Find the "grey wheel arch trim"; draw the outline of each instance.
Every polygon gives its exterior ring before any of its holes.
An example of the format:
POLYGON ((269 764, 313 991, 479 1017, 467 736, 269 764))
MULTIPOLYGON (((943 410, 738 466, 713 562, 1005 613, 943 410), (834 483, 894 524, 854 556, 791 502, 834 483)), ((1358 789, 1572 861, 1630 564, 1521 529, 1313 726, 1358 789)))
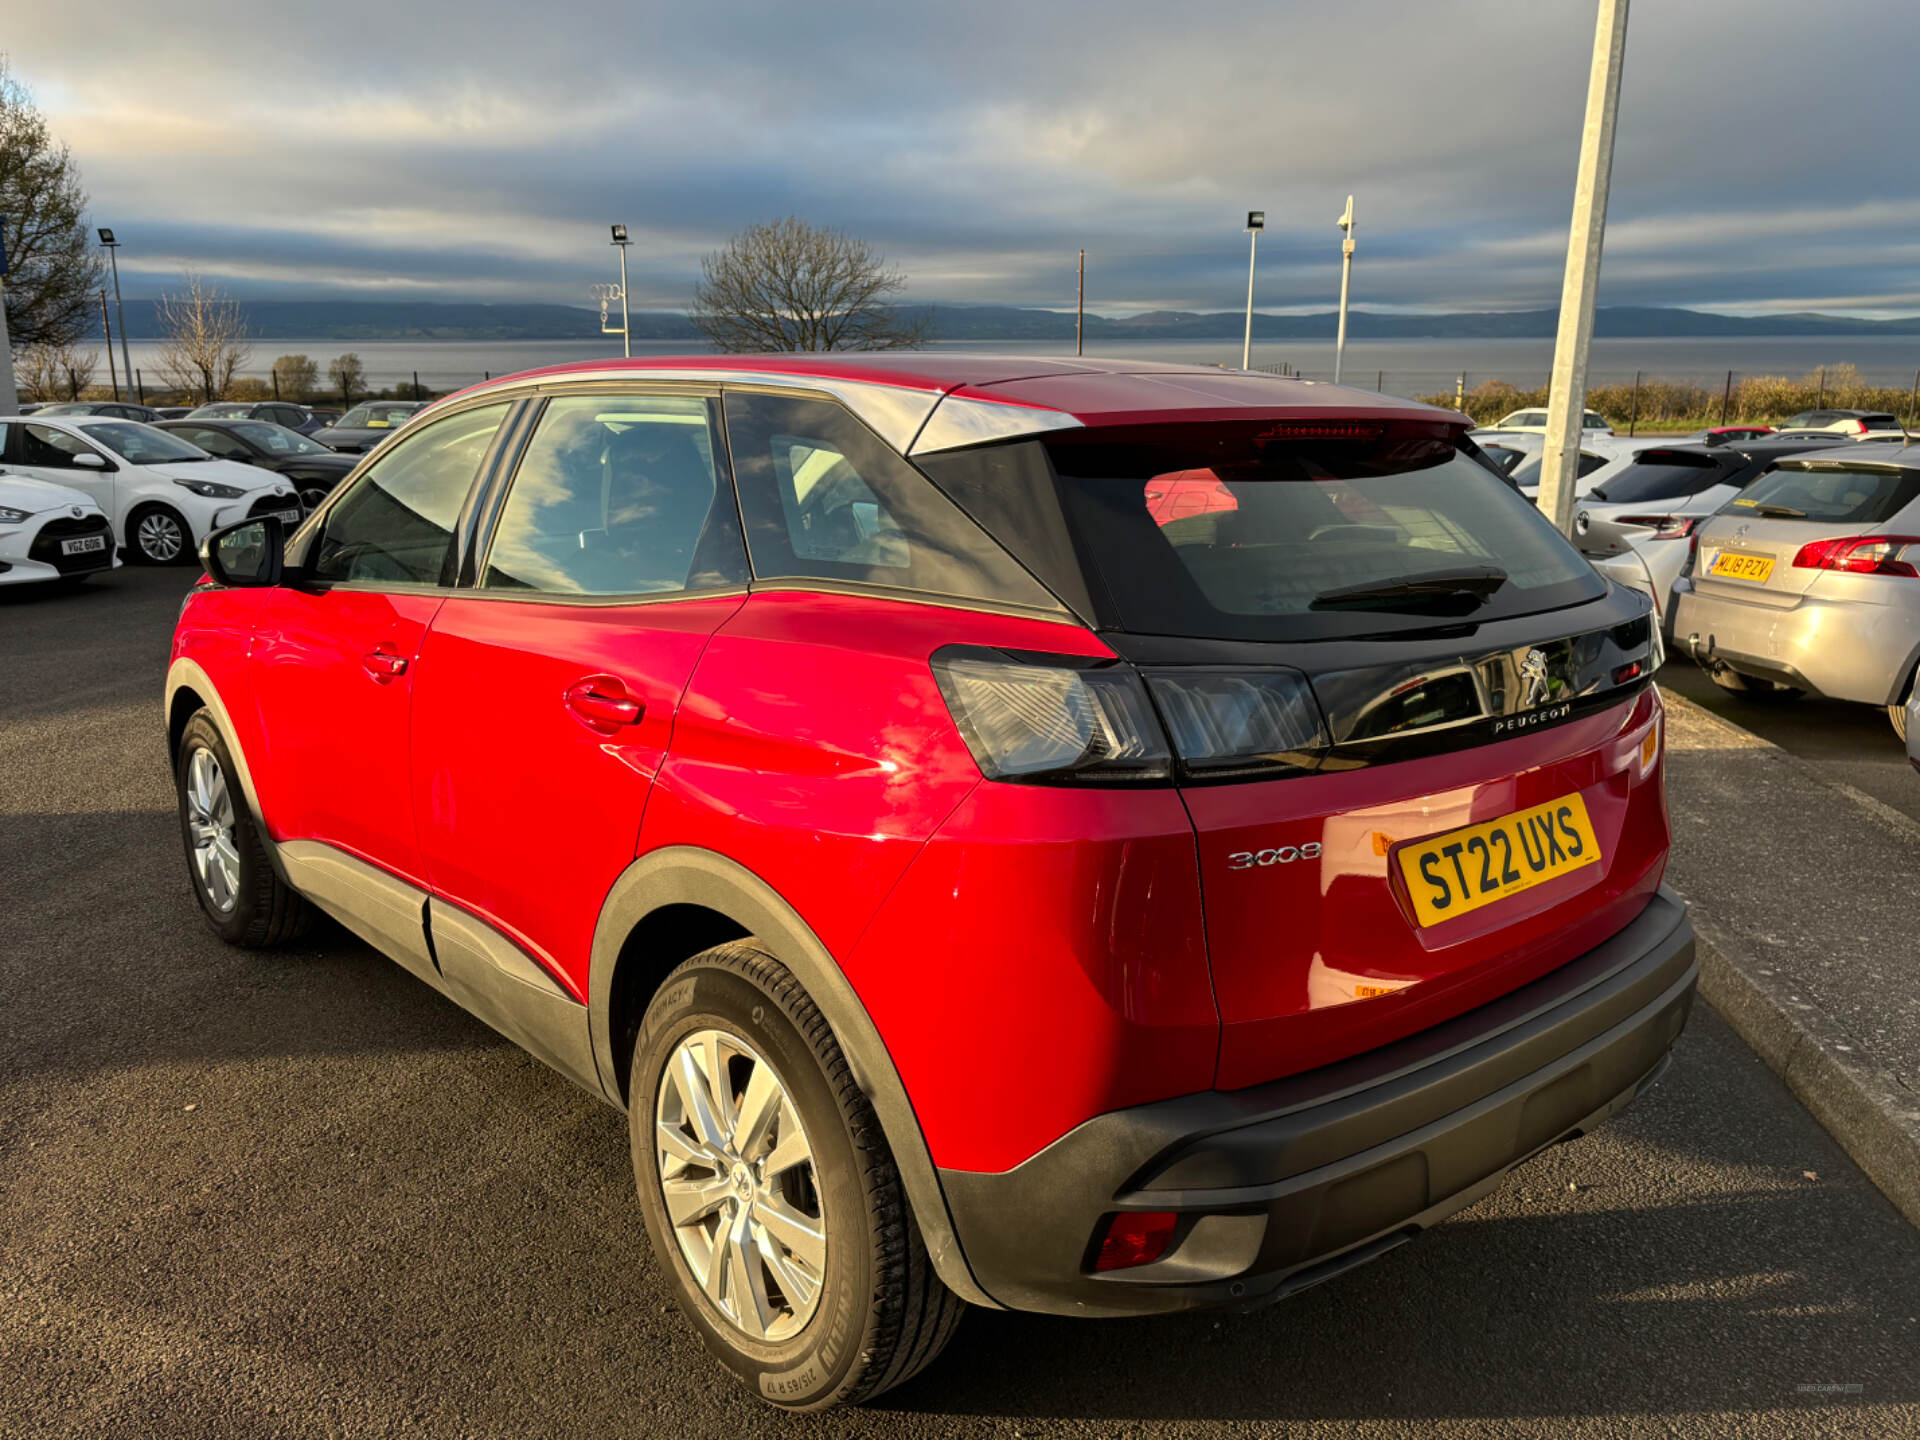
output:
POLYGON ((220 733, 234 764, 247 807, 273 866, 282 881, 290 884, 279 850, 267 825, 244 749, 240 743, 228 709, 219 691, 202 667, 194 661, 184 657, 172 661, 165 684, 162 715, 163 733, 168 737, 170 770, 178 758, 171 753, 171 728, 175 699, 182 689, 190 690, 200 698, 220 733))
POLYGON ((613 885, 599 917, 592 945, 588 1005, 593 1053, 607 1099, 624 1109, 611 1047, 610 1015, 616 967, 626 938, 647 915, 672 904, 699 905, 730 917, 792 971, 829 1023, 858 1084, 873 1105, 894 1158, 930 1256, 942 1283, 972 1305, 1002 1308, 982 1290, 963 1257, 941 1184, 911 1102, 875 1025, 837 961, 800 916, 770 885, 745 867, 714 852, 688 845, 653 851, 630 866, 613 885))

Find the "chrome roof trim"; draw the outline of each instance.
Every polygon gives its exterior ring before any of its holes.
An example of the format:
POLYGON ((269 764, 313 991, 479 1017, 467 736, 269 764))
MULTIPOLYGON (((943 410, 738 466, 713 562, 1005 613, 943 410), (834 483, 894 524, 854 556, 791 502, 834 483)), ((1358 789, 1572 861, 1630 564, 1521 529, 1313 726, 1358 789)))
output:
POLYGON ((948 395, 939 400, 906 453, 909 457, 1071 428, 1083 428, 1083 422, 1073 415, 1056 410, 948 395))
POLYGON ((670 383, 800 390, 829 395, 846 405, 857 417, 897 451, 904 454, 940 401, 942 391, 769 370, 744 370, 617 367, 514 377, 462 392, 462 400, 494 393, 536 392, 545 387, 610 382, 626 386, 670 383))

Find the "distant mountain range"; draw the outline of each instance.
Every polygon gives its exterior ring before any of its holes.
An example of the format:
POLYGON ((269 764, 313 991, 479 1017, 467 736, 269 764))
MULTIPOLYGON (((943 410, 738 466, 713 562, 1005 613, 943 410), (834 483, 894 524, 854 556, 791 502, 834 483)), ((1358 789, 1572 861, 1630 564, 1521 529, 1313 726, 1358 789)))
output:
MULTIPOLYGON (((601 336, 598 311, 566 305, 339 301, 249 301, 244 306, 256 340, 392 341, 583 340, 601 336)), ((1920 336, 1920 317, 1878 321, 1808 312, 1755 318, 1728 316, 1678 308, 1602 306, 1595 321, 1598 336, 1626 338, 1749 336, 1920 336)), ((1348 333, 1354 339, 1552 339, 1558 312, 1543 310, 1412 315, 1353 310, 1348 333)), ((932 320, 932 338, 945 341, 1072 340, 1075 315, 1026 307, 935 305, 920 307, 932 320)), ((1085 318, 1087 340, 1235 340, 1243 334, 1244 312, 1157 311, 1116 318, 1089 313, 1085 318)), ((1337 317, 1331 311, 1300 315, 1254 315, 1254 334, 1261 340, 1333 340, 1337 317)), ((630 324, 635 341, 694 341, 701 337, 682 312, 633 313, 630 324)), ((134 340, 161 338, 154 300, 126 301, 127 335, 134 340)))

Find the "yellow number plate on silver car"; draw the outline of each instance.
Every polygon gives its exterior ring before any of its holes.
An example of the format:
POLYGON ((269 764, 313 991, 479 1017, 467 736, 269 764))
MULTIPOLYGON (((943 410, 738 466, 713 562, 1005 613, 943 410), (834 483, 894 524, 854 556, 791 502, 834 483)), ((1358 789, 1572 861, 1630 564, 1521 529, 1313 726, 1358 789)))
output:
POLYGON ((1711 562, 1708 573, 1716 577, 1733 578, 1764 584, 1770 575, 1775 563, 1774 557, 1748 554, 1731 551, 1721 551, 1711 562))
POLYGON ((1398 849, 1398 864, 1419 925, 1425 927, 1451 920, 1603 858, 1581 795, 1570 795, 1492 820, 1408 844, 1398 849))

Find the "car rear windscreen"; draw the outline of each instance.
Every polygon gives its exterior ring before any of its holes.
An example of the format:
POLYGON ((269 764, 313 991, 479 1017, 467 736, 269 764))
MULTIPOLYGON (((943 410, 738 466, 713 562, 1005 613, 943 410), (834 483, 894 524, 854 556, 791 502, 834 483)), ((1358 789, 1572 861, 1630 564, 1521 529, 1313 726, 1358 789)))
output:
POLYGON ((1721 482, 1733 467, 1726 461, 1701 454, 1679 451, 1652 450, 1644 452, 1617 476, 1592 492, 1593 499, 1614 503, 1633 503, 1690 496, 1721 482))
POLYGON ((1763 475, 1725 508, 1725 513, 1764 519, 1813 520, 1837 523, 1879 524, 1893 517, 1920 496, 1920 471, 1891 467, 1817 466, 1783 466, 1763 475))
POLYGON ((1277 427, 1208 425, 1129 432, 1070 432, 1019 446, 936 458, 925 469, 997 535, 1016 534, 1009 548, 1043 574, 1046 554, 1071 553, 1115 628, 1139 634, 1274 641, 1413 632, 1560 608, 1601 597, 1606 584, 1538 511, 1484 466, 1456 451, 1446 427, 1395 427, 1362 440, 1272 438, 1277 427), (1051 520, 1066 527, 1071 545, 1051 546, 1033 536, 1051 520), (1016 495, 1029 517, 1019 521, 1003 508, 1016 495), (990 467, 999 470, 999 483, 981 484, 990 467), (1043 505, 1033 493, 1044 486, 1054 492, 1043 505))

